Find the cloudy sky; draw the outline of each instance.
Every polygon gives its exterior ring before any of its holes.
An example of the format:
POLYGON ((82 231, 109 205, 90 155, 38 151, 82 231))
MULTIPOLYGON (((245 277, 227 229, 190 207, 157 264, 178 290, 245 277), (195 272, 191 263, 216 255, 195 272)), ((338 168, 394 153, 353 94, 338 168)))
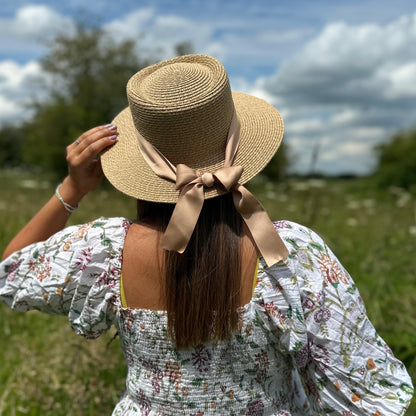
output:
POLYGON ((416 127, 416 5, 414 0, 281 0, 139 0, 96 0, 89 2, 84 0, 48 1, 3 0, 0 12, 0 123, 20 120, 28 115, 24 102, 41 93, 32 78, 41 75, 38 60, 45 52, 45 42, 59 30, 71 31, 76 19, 88 17, 97 20, 116 38, 137 38, 140 48, 158 59, 173 57, 175 44, 190 40, 196 53, 210 54, 221 60, 229 74, 233 90, 246 92, 268 100, 283 114, 286 127, 285 139, 292 152, 294 170, 301 172, 317 171, 329 174, 351 173, 366 174, 374 167, 374 146, 386 140, 399 129, 416 127), (312 163, 314 152, 317 156, 316 164, 312 163))

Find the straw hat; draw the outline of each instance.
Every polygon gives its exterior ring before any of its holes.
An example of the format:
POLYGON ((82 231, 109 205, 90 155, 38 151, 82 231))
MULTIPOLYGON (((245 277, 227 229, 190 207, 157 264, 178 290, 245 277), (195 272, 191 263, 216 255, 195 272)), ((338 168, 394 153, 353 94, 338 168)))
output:
MULTIPOLYGON (((113 121, 118 127, 118 142, 101 156, 103 171, 108 180, 120 191, 135 198, 149 201, 171 203, 177 202, 179 194, 174 182, 158 177, 147 164, 138 148, 137 131, 164 155, 173 165, 184 164, 202 173, 215 171, 223 166, 226 141, 234 110, 241 124, 239 147, 233 165, 243 166, 244 170, 239 182, 242 186, 264 168, 276 152, 282 140, 284 128, 283 121, 278 111, 268 103, 258 98, 242 93, 231 92, 229 82, 225 69, 219 61, 211 57, 202 55, 187 55, 157 63, 138 72, 127 82, 127 94, 129 106, 117 115, 113 121)), ((227 192, 220 184, 205 189, 205 198, 211 198, 227 192)))

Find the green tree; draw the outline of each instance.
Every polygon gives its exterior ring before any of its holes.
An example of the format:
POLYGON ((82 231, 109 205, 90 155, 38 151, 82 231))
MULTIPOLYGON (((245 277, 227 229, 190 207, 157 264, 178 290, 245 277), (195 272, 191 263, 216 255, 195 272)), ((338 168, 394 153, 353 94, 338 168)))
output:
POLYGON ((282 143, 279 148, 277 152, 274 156, 269 163, 261 173, 264 176, 268 179, 272 181, 278 181, 283 179, 287 173, 287 169, 289 165, 289 152, 286 144, 282 143))
POLYGON ((185 41, 178 43, 175 47, 175 52, 177 56, 181 56, 191 54, 195 53, 194 52, 192 43, 189 41, 185 41))
POLYGON ((377 147, 376 151, 378 155, 378 163, 375 175, 378 184, 384 187, 393 185, 409 189, 416 186, 416 130, 400 131, 392 137, 388 142, 377 147))
POLYGON ((52 42, 48 53, 41 61, 42 68, 51 77, 46 87, 49 93, 48 100, 34 104, 34 117, 22 126, 25 136, 25 145, 23 149, 23 158, 26 163, 40 166, 61 176, 66 174, 65 147, 85 130, 97 125, 111 122, 114 116, 127 105, 125 89, 127 81, 135 72, 151 63, 149 59, 140 59, 135 52, 135 43, 131 40, 117 42, 99 27, 88 27, 80 23, 73 34, 60 34, 52 42))
POLYGON ((21 153, 22 145, 24 138, 24 133, 22 127, 11 124, 4 124, 0 129, 0 166, 19 166, 21 163, 21 153))

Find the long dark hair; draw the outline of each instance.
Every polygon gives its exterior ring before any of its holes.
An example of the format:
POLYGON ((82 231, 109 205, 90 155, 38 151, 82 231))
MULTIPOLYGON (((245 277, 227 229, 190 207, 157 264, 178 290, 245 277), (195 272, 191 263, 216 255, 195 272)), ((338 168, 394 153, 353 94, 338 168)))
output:
MULTIPOLYGON (((238 324, 237 310, 241 303, 241 251, 240 243, 242 231, 242 219, 235 209, 231 194, 225 194, 205 201, 195 229, 186 250, 183 254, 172 251, 165 251, 164 259, 165 279, 164 289, 168 319, 168 331, 178 349, 210 341, 226 340, 237 328, 238 324)), ((141 201, 137 201, 138 221, 152 223, 164 231, 169 221, 174 205, 141 201)))

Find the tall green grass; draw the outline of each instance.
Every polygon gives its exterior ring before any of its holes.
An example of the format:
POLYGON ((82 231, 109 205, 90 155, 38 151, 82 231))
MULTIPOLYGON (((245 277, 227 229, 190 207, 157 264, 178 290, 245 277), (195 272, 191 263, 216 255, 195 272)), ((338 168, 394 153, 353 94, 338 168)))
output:
MULTIPOLYGON (((416 291, 415 287, 416 207, 416 197, 398 188, 381 191, 376 189, 368 178, 349 181, 331 180, 289 180, 281 184, 272 184, 259 179, 251 184, 251 189, 263 203, 273 219, 287 219, 309 226, 322 236, 354 278, 367 307, 368 315, 381 335, 405 364, 414 379, 416 373, 416 291)), ((73 334, 65 317, 49 316, 34 312, 22 314, 11 311, 4 305, 0 305, 0 415, 73 415, 77 416, 110 414, 124 387, 125 366, 118 339, 111 342, 114 330, 94 341, 87 341, 73 334)), ((17 171, 0 171, 0 252, 11 238, 52 194, 56 184, 44 177, 30 175, 17 171)), ((135 201, 116 192, 108 186, 102 186, 82 201, 81 208, 71 216, 69 224, 82 223, 100 215, 135 217, 135 201)), ((416 416, 416 400, 406 414, 416 416)))

